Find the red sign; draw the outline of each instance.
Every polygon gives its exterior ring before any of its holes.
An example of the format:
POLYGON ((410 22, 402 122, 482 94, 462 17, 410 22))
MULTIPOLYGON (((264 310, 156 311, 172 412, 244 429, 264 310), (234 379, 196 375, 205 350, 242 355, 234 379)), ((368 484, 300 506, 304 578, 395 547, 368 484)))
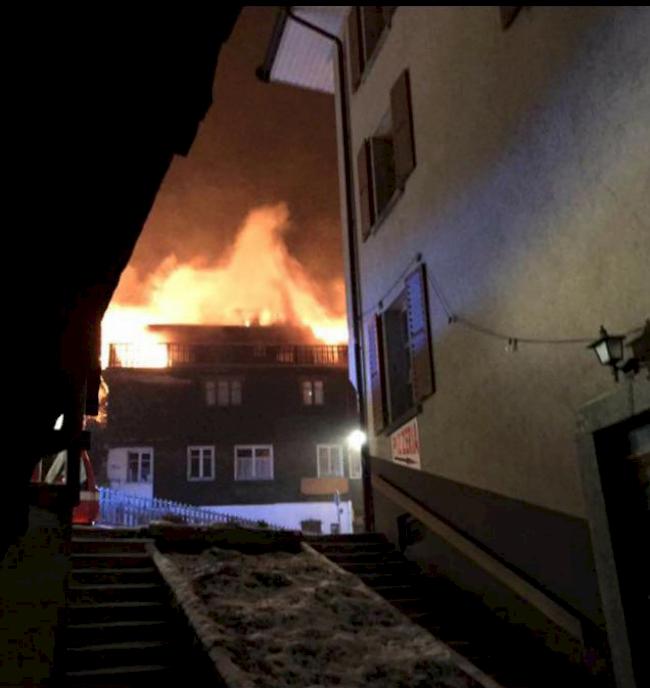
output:
POLYGON ((390 436, 391 448, 391 456, 393 461, 398 464, 417 469, 421 469, 420 460, 420 448, 417 418, 414 418, 390 436))

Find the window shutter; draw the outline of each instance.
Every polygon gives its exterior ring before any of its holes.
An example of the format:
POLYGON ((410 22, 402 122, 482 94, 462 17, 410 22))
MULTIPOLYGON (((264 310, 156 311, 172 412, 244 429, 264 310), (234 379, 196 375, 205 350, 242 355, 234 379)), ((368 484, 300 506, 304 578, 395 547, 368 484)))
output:
POLYGON ((411 357, 412 382, 414 401, 419 402, 435 391, 432 358, 432 354, 426 284, 425 265, 421 266, 406 278, 409 342, 411 357))
POLYGON ((357 159, 359 193, 359 199, 361 219, 361 230, 363 241, 368 238, 374 219, 374 210, 373 195, 370 188, 371 178, 369 147, 369 141, 365 140, 359 151, 357 159))
POLYGON ((382 325, 380 316, 376 315, 368 325, 368 358, 370 397, 372 408, 373 425, 375 434, 380 433, 385 426, 385 413, 383 376, 382 325))
POLYGON ((499 8, 500 12, 501 26, 503 30, 507 29, 514 21, 523 6, 500 6, 499 8))
POLYGON ((391 24, 392 17, 396 10, 398 6, 382 6, 385 24, 391 24))
POLYGON ((363 68, 360 37, 359 7, 353 6, 348 16, 348 24, 347 28, 348 40, 348 61, 350 69, 350 75, 352 90, 355 91, 359 85, 363 68))
POLYGON ((399 188, 403 188, 408 177, 416 166, 414 135, 411 100, 409 73, 406 69, 396 81, 391 90, 391 110, 393 129, 396 183, 399 188))
POLYGON ((368 62, 375 50, 385 25, 385 18, 382 6, 361 6, 361 10, 363 19, 363 50, 364 62, 368 62))

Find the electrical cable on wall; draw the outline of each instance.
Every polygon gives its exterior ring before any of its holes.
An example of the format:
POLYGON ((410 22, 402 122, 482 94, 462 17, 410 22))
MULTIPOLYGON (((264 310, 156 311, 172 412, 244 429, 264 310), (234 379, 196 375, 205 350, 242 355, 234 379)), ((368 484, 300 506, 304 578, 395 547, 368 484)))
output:
MULTIPOLYGON (((508 351, 517 352, 519 344, 542 345, 589 345, 595 337, 557 338, 552 337, 546 338, 524 337, 507 334, 477 323, 454 312, 441 287, 430 269, 428 269, 426 274, 428 287, 436 296, 446 315, 449 324, 458 324, 475 332, 506 342, 508 351)), ((403 281, 413 266, 421 263, 421 254, 418 253, 406 266, 395 281, 390 286, 378 302, 377 306, 366 309, 362 314, 363 319, 383 307, 383 303, 403 281)), ((641 332, 644 328, 640 326, 629 330, 623 334, 626 338, 641 332)))

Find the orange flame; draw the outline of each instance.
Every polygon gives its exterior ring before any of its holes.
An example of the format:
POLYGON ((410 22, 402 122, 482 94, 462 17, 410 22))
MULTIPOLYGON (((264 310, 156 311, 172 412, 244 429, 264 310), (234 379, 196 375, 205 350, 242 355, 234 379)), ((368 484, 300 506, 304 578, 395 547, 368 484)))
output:
MULTIPOLYGON (((205 324, 242 325, 299 324, 309 327, 317 338, 330 345, 347 342, 347 329, 345 315, 331 313, 318 299, 316 286, 300 263, 291 256, 284 241, 284 235, 288 227, 288 212, 284 203, 276 206, 264 206, 250 212, 239 231, 229 252, 221 261, 211 264, 202 259, 182 264, 172 255, 165 260, 144 284, 139 284, 133 268, 129 266, 124 272, 114 300, 107 311, 102 324, 103 340, 103 366, 108 363, 108 343, 130 343, 141 353, 137 366, 162 367, 167 366, 166 347, 155 333, 145 330, 149 324, 205 324), (134 290, 146 293, 148 301, 143 306, 124 305, 123 293, 134 290)), ((339 279, 331 285, 340 304, 340 313, 344 310, 343 282, 339 279)))

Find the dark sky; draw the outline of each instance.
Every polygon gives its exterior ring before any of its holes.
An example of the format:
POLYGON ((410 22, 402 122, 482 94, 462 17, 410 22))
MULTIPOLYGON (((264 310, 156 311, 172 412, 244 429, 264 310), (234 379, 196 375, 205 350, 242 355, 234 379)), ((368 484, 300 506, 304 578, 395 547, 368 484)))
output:
POLYGON ((249 7, 244 9, 230 39, 224 46, 220 55, 213 92, 214 103, 202 125, 188 157, 175 159, 163 184, 135 251, 132 264, 143 277, 172 252, 182 261, 202 255, 211 261, 219 258, 248 211, 255 206, 283 201, 287 203, 292 220, 287 242, 292 253, 322 285, 328 280, 342 275, 334 112, 334 99, 327 95, 282 85, 260 83, 254 71, 263 61, 276 10, 269 7, 249 7))

